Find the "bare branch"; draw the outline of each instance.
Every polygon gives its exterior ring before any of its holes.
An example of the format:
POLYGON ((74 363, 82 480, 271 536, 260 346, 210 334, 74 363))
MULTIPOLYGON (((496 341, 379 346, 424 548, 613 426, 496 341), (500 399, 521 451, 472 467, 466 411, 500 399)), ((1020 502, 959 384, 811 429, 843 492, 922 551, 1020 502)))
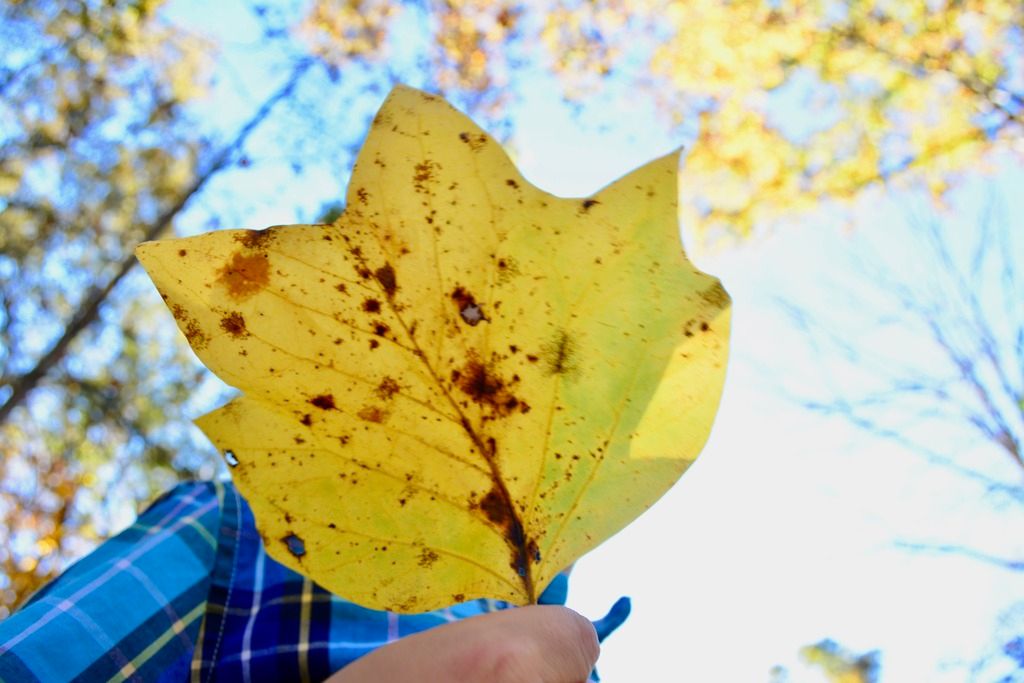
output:
POLYGON ((988 493, 994 493, 1006 496, 1019 503, 1024 504, 1024 487, 995 479, 978 470, 963 465, 927 446, 911 439, 904 432, 880 424, 852 410, 846 410, 835 404, 828 404, 805 402, 806 407, 815 411, 830 414, 840 414, 852 424, 865 432, 900 445, 924 458, 928 463, 951 472, 982 485, 988 493))
POLYGON ((980 561, 1010 571, 1019 572, 1024 571, 1024 559, 1016 560, 995 556, 967 546, 952 544, 934 544, 918 542, 898 541, 894 544, 902 549, 918 552, 947 555, 956 555, 980 561))

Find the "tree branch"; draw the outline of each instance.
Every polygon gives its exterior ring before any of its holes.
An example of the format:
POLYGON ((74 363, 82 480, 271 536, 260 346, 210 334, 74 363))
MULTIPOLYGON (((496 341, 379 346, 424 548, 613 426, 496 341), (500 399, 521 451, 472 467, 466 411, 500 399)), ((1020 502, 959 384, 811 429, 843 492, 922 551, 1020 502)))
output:
POLYGON ((996 480, 980 471, 960 464, 922 444, 909 438, 901 431, 884 426, 869 418, 858 413, 846 403, 825 404, 805 401, 804 404, 808 409, 825 414, 840 414, 855 427, 880 438, 894 442, 919 455, 930 464, 947 470, 981 485, 990 493, 999 493, 1009 497, 1018 503, 1024 504, 1024 487, 996 480))
POLYGON ((918 552, 925 552, 937 554, 959 555, 1011 571, 1024 572, 1024 560, 1014 560, 996 556, 965 546, 950 544, 932 544, 916 542, 898 541, 894 544, 903 549, 918 552))
MULTIPOLYGON (((40 358, 32 369, 11 381, 12 393, 0 407, 0 424, 4 423, 13 411, 65 355, 71 343, 97 319, 100 310, 113 290, 133 268, 137 262, 133 251, 129 251, 118 265, 114 274, 105 284, 93 288, 83 301, 74 317, 68 322, 62 335, 46 353, 40 358)), ((314 63, 313 58, 306 58, 299 61, 283 86, 265 100, 256 112, 239 130, 233 140, 218 152, 204 171, 192 182, 172 205, 165 209, 145 231, 142 242, 156 239, 171 223, 193 197, 201 191, 211 178, 224 168, 244 145, 251 134, 266 118, 279 102, 291 95, 301 79, 314 63)))

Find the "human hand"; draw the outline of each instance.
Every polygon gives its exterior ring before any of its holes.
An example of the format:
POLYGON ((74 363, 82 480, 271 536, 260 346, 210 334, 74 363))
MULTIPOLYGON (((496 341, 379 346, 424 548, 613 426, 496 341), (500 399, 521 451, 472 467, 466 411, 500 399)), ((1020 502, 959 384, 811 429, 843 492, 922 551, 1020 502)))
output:
POLYGON ((421 683, 581 683, 586 681, 599 655, 599 645, 593 625, 579 614, 565 607, 550 605, 533 605, 493 612, 447 624, 406 637, 371 652, 333 675, 326 683, 401 683, 407 681, 421 683))

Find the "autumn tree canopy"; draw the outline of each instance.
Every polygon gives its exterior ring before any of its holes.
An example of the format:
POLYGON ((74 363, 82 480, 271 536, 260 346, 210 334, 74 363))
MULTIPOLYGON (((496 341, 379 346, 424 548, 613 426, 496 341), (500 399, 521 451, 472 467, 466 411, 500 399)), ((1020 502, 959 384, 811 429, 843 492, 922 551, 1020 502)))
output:
MULTIPOLYGON (((474 92, 515 90, 523 56, 558 75, 568 97, 580 101, 600 95, 613 80, 628 94, 656 101, 665 123, 691 141, 681 180, 683 216, 696 228, 746 232, 755 226, 818 207, 825 200, 851 198, 868 185, 914 179, 940 194, 956 173, 970 169, 992 148, 1005 147, 1022 154, 1024 86, 1019 65, 1024 59, 1024 6, 1014 0, 942 1, 865 0, 839 3, 820 0, 769 2, 570 0, 548 3, 470 1, 431 3, 430 25, 434 42, 430 54, 438 87, 474 92)), ((326 59, 336 59, 393 30, 403 14, 418 11, 381 0, 318 0, 302 28, 314 49, 326 59), (354 16, 365 22, 357 31, 342 18, 354 16)))
POLYGON ((153 225, 187 197, 197 178, 200 146, 185 118, 184 107, 204 90, 207 47, 200 38, 156 19, 156 3, 139 2, 83 3, 7 3, 0 13, 0 382, 3 422, 0 426, 0 565, 11 580, 0 602, 0 614, 83 549, 83 544, 108 534, 111 507, 149 495, 154 486, 166 486, 172 462, 189 472, 194 467, 177 457, 160 428, 178 414, 196 377, 187 358, 136 300, 112 290, 122 266, 131 260, 133 247, 153 225), (79 319, 87 324, 69 335, 79 319), (89 311, 93 300, 103 310, 89 311))

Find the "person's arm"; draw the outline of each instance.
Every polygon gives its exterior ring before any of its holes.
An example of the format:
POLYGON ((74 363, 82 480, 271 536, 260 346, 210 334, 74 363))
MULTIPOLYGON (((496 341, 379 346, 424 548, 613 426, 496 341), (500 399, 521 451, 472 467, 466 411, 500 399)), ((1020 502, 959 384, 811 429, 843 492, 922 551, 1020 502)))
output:
POLYGON ((375 683, 413 681, 420 683, 581 683, 586 681, 598 658, 600 645, 592 622, 566 607, 542 605, 509 609, 457 621, 406 637, 371 652, 333 675, 326 683, 375 683))
POLYGON ((58 683, 71 680, 106 681, 119 676, 130 681, 187 680, 205 612, 211 572, 215 562, 218 530, 223 524, 217 484, 209 483, 182 483, 153 503, 132 526, 99 546, 34 595, 26 605, 0 623, 0 681, 7 683, 58 683))

